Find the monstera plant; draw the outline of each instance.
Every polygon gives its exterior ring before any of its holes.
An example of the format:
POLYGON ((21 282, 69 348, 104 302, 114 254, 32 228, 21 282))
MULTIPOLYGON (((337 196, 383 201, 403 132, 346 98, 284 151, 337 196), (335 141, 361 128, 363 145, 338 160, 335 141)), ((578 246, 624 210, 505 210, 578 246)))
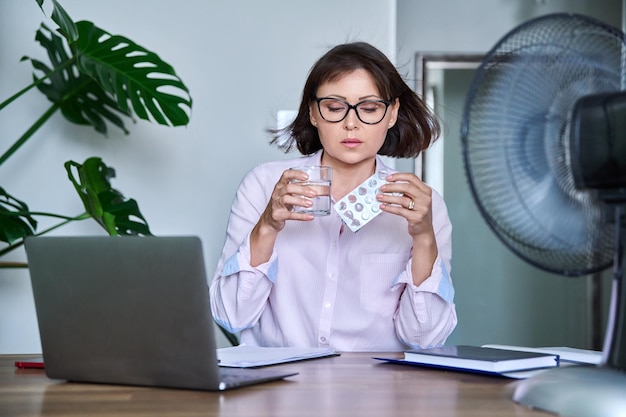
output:
MULTIPOLYGON (((52 7, 51 19, 59 28, 51 31, 43 22, 34 39, 46 50, 49 63, 25 56, 21 61, 29 61, 33 68, 33 82, 0 104, 0 111, 33 88, 43 93, 52 104, 0 157, 0 167, 58 111, 71 123, 92 126, 98 133, 107 134, 107 125, 111 124, 128 134, 124 120, 134 120, 134 116, 166 126, 188 125, 192 101, 187 88, 170 65, 160 59, 158 55, 122 36, 112 35, 88 21, 74 22, 57 0, 50 0, 52 7)), ((31 210, 27 204, 0 185, 0 243, 0 257, 21 246, 26 236, 43 234, 70 222, 93 218, 111 235, 151 235, 150 230, 135 201, 124 197, 122 193, 112 187, 110 181, 115 175, 115 170, 96 156, 83 162, 67 161, 64 167, 86 210, 76 215, 67 215, 31 210), (58 218, 58 223, 41 231, 36 230, 39 217, 58 218)), ((0 262, 0 266, 26 266, 22 264, 0 262)), ((35 0, 43 12, 45 0, 35 0)))

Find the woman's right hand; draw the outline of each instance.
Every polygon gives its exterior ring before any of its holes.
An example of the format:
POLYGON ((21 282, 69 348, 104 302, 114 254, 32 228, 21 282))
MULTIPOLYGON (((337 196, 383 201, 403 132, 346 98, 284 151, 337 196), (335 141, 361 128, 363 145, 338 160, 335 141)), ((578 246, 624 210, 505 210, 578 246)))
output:
POLYGON ((307 180, 307 174, 301 171, 293 170, 285 170, 275 186, 269 201, 259 220, 252 231, 250 244, 251 250, 251 257, 250 262, 251 266, 257 266, 268 261, 271 256, 275 240, 278 234, 284 227, 287 220, 311 221, 315 218, 311 214, 292 211, 294 206, 310 207, 312 203, 310 199, 316 195, 315 191, 307 186, 292 182, 292 180, 307 180))
POLYGON ((308 178, 307 174, 301 171, 289 169, 283 172, 279 180, 275 186, 269 201, 257 225, 263 227, 270 227, 276 232, 280 231, 284 228, 286 220, 292 220, 309 221, 313 220, 314 216, 310 214, 297 212, 293 211, 294 206, 305 207, 310 207, 312 204, 311 198, 316 197, 316 192, 308 186, 293 182, 293 180, 298 180, 303 181, 308 178))

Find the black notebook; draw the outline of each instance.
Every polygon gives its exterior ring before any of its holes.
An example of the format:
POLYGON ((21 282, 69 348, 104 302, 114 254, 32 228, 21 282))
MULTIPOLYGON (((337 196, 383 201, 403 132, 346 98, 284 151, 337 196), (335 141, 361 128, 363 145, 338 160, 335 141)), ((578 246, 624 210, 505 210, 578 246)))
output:
POLYGON ((473 346, 459 345, 410 350, 404 352, 404 359, 376 358, 376 359, 402 363, 413 365, 442 368, 461 371, 500 374, 532 369, 555 367, 559 365, 559 355, 501 349, 473 346))

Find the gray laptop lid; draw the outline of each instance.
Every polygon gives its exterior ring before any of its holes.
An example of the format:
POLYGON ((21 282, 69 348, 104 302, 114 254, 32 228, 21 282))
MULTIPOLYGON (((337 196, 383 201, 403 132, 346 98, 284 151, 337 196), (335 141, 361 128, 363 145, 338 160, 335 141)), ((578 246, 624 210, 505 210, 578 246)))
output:
MULTIPOLYGON (((228 370, 218 367, 214 334, 201 241, 196 237, 185 236, 173 237, 46 236, 26 238, 25 243, 38 321, 46 373, 51 378, 75 381, 214 390, 226 389, 232 386, 220 376, 228 370)), ((234 387, 277 379, 295 374, 268 370, 236 370, 234 387)))

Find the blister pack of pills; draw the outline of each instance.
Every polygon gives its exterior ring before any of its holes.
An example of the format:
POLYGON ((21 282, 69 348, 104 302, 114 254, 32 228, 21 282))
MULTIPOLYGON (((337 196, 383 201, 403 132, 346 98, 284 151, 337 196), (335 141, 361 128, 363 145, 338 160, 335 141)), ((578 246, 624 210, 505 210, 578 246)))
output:
POLYGON ((380 187, 386 183, 386 178, 389 173, 385 171, 380 171, 371 176, 340 200, 335 203, 334 208, 344 222, 353 232, 357 231, 374 218, 381 213, 380 204, 376 199, 376 195, 381 193, 380 187))

